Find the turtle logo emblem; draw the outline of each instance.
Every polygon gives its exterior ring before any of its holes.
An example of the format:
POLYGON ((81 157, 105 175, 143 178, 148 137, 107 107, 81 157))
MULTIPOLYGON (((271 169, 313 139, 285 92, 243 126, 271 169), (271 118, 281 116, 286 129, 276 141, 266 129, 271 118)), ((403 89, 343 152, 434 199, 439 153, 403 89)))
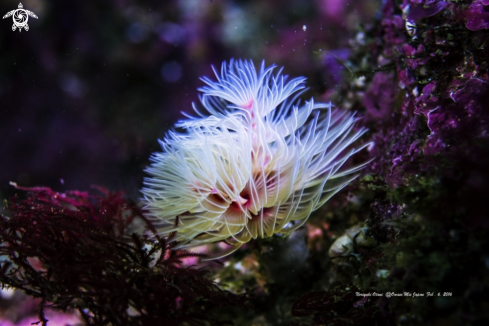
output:
POLYGON ((17 9, 9 12, 3 16, 3 19, 7 18, 11 16, 13 17, 13 20, 12 31, 14 31, 18 29, 20 33, 23 28, 27 31, 29 30, 29 27, 27 23, 28 21, 28 17, 30 16, 37 19, 38 17, 32 12, 28 10, 23 9, 23 6, 20 2, 17 9))

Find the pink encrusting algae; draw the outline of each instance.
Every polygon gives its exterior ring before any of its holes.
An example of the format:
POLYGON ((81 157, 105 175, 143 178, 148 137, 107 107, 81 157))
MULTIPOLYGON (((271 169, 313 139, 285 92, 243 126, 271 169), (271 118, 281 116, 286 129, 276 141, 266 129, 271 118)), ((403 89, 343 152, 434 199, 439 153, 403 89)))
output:
POLYGON ((298 98, 304 90, 305 78, 301 77, 289 80, 279 72, 273 75, 274 66, 266 68, 263 61, 258 72, 251 61, 231 60, 229 64, 223 63, 220 74, 215 71, 217 82, 207 78, 201 79, 208 85, 199 89, 203 94, 200 101, 208 114, 201 113, 194 105, 197 116, 178 122, 176 126, 185 129, 185 133, 169 132, 161 144, 164 152, 152 154, 152 165, 145 171, 151 176, 145 179, 143 193, 148 215, 159 229, 160 234, 165 235, 176 232, 171 241, 179 241, 177 248, 184 249, 220 241, 225 241, 233 246, 218 257, 228 255, 252 238, 269 237, 276 233, 288 233, 303 225, 311 213, 358 176, 357 172, 368 163, 341 169, 348 158, 370 144, 365 144, 356 148, 351 145, 365 133, 365 129, 354 130, 355 115, 346 111, 333 110, 331 104, 315 103, 312 99, 303 105, 298 98))

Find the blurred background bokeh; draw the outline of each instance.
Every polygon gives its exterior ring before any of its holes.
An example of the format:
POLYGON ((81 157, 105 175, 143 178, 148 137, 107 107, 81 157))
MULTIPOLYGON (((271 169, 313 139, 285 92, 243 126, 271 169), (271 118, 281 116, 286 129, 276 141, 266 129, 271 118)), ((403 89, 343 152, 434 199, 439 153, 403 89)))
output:
MULTIPOLYGON (((340 57, 360 25, 370 23, 378 9, 379 0, 319 0, 225 1, 214 0, 130 1, 122 0, 88 1, 24 0, 24 8, 35 13, 39 19, 29 18, 30 31, 12 32, 12 17, 0 20, 0 199, 10 198, 16 191, 8 184, 11 180, 22 186, 48 186, 60 191, 71 189, 88 190, 93 183, 114 190, 125 190, 131 198, 137 199, 150 153, 159 150, 158 142, 177 120, 183 118, 181 111, 192 113, 191 103, 198 101, 198 87, 203 86, 200 76, 212 76, 211 64, 220 69, 221 62, 233 58, 247 58, 285 67, 285 73, 292 76, 307 76, 308 95, 324 101, 339 79, 328 73, 326 52, 340 57)), ((0 7, 2 15, 18 7, 18 0, 3 0, 0 7)))
MULTIPOLYGON (((367 24, 375 17, 381 0, 273 0, 269 1, 179 0, 154 1, 109 0, 91 1, 23 0, 23 6, 37 15, 39 19, 29 18, 29 31, 12 31, 12 17, 0 20, 0 201, 13 196, 17 191, 9 185, 10 180, 26 187, 45 186, 61 191, 74 189, 89 190, 91 185, 99 185, 112 190, 124 190, 132 199, 137 200, 150 153, 160 150, 158 142, 177 120, 183 118, 181 112, 192 113, 192 102, 198 102, 198 88, 204 84, 198 77, 213 75, 211 65, 219 69, 222 61, 232 58, 252 59, 257 64, 264 59, 268 65, 275 63, 291 76, 307 76, 309 90, 306 95, 325 102, 340 80, 341 69, 336 58, 347 58, 349 40, 357 35, 360 26, 367 24)), ((28 320, 22 318, 35 313, 36 302, 17 293, 1 291, 2 325, 29 323, 36 321, 35 315, 28 320)), ((0 7, 2 15, 18 7, 18 0, 2 0, 0 7)), ((72 317, 51 316, 51 325, 71 323, 72 317)))

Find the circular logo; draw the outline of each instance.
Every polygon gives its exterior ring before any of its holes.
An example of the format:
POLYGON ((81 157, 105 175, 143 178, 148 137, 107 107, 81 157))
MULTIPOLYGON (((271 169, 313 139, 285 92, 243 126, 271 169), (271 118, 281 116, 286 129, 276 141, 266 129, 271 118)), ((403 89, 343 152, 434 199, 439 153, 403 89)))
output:
POLYGON ((14 31, 18 28, 19 32, 24 28, 27 32, 29 29, 29 27, 27 23, 28 21, 28 17, 30 16, 37 19, 38 17, 31 11, 23 9, 23 5, 19 2, 18 9, 14 10, 12 10, 3 16, 3 19, 12 16, 13 20, 12 30, 14 31))
POLYGON ((28 15, 25 10, 21 9, 17 9, 13 17, 14 24, 19 28, 23 28, 27 23, 28 19, 28 15))

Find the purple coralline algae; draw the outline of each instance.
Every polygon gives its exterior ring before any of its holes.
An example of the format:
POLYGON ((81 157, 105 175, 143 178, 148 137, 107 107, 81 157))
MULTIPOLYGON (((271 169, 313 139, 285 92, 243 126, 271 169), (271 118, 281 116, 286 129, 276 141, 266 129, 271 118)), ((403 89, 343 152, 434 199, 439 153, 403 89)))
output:
POLYGON ((406 1, 398 8, 388 0, 383 7, 383 17, 377 30, 370 31, 373 35, 382 37, 382 44, 369 47, 374 50, 370 59, 377 70, 372 76, 363 101, 367 120, 376 124, 373 137, 376 144, 372 154, 379 158, 372 166, 372 172, 383 173, 388 184, 392 187, 407 185, 405 181, 412 176, 433 168, 431 158, 437 155, 444 155, 447 160, 455 160, 468 151, 477 153, 477 149, 471 150, 471 143, 476 140, 487 141, 487 102, 489 87, 487 71, 487 33, 474 31, 486 28, 489 15, 485 1, 475 1, 470 4, 463 4, 441 1, 406 1), (378 61, 387 59, 395 63, 395 73, 381 70, 378 61), (404 28, 407 21, 416 24, 417 32, 413 38, 404 28))
POLYGON ((465 12, 465 15, 467 19, 466 26, 469 30, 474 31, 485 29, 489 28, 489 0, 475 0, 469 7, 465 12))
POLYGON ((488 246, 489 222, 486 202, 489 195, 489 81, 488 68, 489 48, 489 1, 385 0, 382 4, 377 22, 360 30, 363 42, 353 41, 351 55, 344 61, 351 71, 350 82, 330 97, 339 105, 356 110, 364 116, 363 123, 371 130, 368 134, 375 145, 371 147, 369 155, 374 159, 362 181, 365 186, 363 192, 351 190, 350 203, 344 205, 346 212, 335 212, 328 227, 339 238, 356 223, 377 241, 376 249, 355 247, 348 262, 343 261, 331 268, 331 283, 342 282, 349 286, 336 294, 337 287, 303 297, 295 303, 295 315, 314 314, 315 323, 332 322, 338 314, 353 324, 361 323, 353 307, 359 302, 369 309, 381 308, 377 324, 433 324, 448 320, 474 322, 489 318, 482 307, 488 303, 479 296, 488 290, 483 276, 487 269, 488 246), (328 305, 330 299, 340 295, 347 296, 352 286, 378 292, 395 291, 405 293, 432 291, 436 297, 439 291, 452 291, 459 294, 456 300, 441 297, 423 301, 386 298, 376 302, 371 299, 356 302, 343 310, 328 305), (309 298, 322 299, 321 304, 312 306, 309 298), (471 281, 457 282, 469 276, 471 281), (353 222, 342 222, 349 217, 353 222), (447 315, 448 306, 452 311, 447 315))

